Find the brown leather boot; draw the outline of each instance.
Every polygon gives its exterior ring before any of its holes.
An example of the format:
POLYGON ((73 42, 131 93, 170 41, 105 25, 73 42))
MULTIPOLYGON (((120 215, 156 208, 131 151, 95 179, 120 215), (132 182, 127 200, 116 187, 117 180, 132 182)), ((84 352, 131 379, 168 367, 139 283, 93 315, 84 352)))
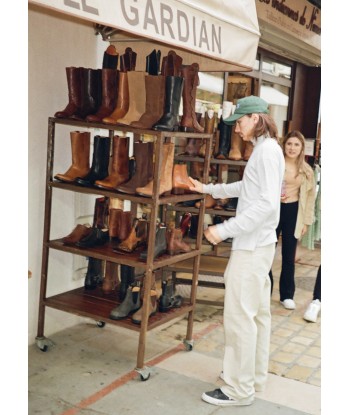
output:
POLYGON ((122 241, 126 240, 129 235, 130 235, 132 228, 133 217, 131 212, 129 211, 124 211, 126 212, 122 212, 122 215, 120 223, 119 231, 119 235, 118 237, 120 241, 122 241))
MULTIPOLYGON (((214 130, 215 122, 215 114, 214 110, 208 110, 205 114, 204 121, 205 123, 204 128, 204 132, 206 133, 213 134, 214 130)), ((207 140, 203 140, 203 142, 199 150, 198 155, 201 157, 205 157, 206 147, 207 140)), ((211 148, 210 157, 211 157, 213 152, 211 148)))
MULTIPOLYGON (((162 162, 160 170, 160 180, 159 195, 170 194, 172 187, 172 174, 174 162, 174 153, 175 147, 174 143, 163 143, 163 153, 162 162)), ((152 197, 153 193, 153 179, 145 186, 136 188, 136 193, 143 195, 143 196, 152 197)))
POLYGON ((182 230, 179 228, 172 228, 174 229, 169 229, 167 232, 167 251, 169 255, 175 255, 191 251, 191 247, 185 242, 183 240, 182 234, 182 230))
POLYGON ((131 126, 137 128, 149 129, 159 120, 163 113, 164 108, 165 94, 165 77, 161 75, 153 76, 148 74, 145 78, 146 100, 146 107, 145 111, 142 115, 138 121, 134 121, 130 123, 131 126))
POLYGON ((231 145, 228 157, 231 160, 240 160, 242 159, 242 155, 243 141, 239 135, 240 134, 235 133, 233 128, 232 130, 231 137, 231 145))
POLYGON ((95 186, 106 189, 115 189, 118 185, 127 181, 129 177, 128 165, 129 159, 128 153, 129 151, 129 137, 120 137, 116 134, 113 138, 113 148, 111 170, 109 175, 104 179, 95 181, 95 186))
POLYGON ((174 164, 173 168, 172 179, 172 193, 175 194, 184 194, 185 192, 190 193, 192 192, 188 189, 193 186, 189 179, 189 177, 187 171, 187 165, 185 164, 174 164))
POLYGON ((189 138, 186 145, 184 153, 186 155, 193 156, 193 157, 198 155, 199 151, 200 148, 202 144, 202 140, 193 138, 189 138))
POLYGON ((111 113, 102 119, 102 122, 106 124, 116 124, 120 118, 124 117, 127 112, 129 108, 129 96, 128 79, 127 72, 120 71, 118 79, 118 94, 117 99, 116 106, 111 113))
POLYGON ((113 292, 116 288, 118 284, 119 279, 118 272, 118 264, 110 261, 106 261, 105 270, 105 274, 102 285, 102 290, 104 294, 109 294, 113 292))
MULTIPOLYGON (((214 208, 217 202, 216 201, 211 195, 207 194, 205 196, 205 208, 208 209, 214 208)), ((195 203, 195 207, 199 208, 200 206, 200 202, 202 201, 198 201, 195 203)))
POLYGON ((127 73, 128 78, 129 100, 129 108, 127 112, 124 117, 118 119, 118 124, 126 125, 130 125, 131 122, 139 120, 146 110, 146 91, 145 82, 146 72, 140 71, 132 71, 127 73))
POLYGON ((118 71, 114 69, 109 69, 105 68, 107 69, 102 69, 102 101, 101 105, 95 114, 88 115, 86 118, 86 121, 91 122, 95 122, 97 123, 102 122, 103 118, 108 116, 112 113, 115 108, 117 104, 118 88, 118 71))
POLYGON ((134 145, 134 153, 136 168, 135 174, 131 178, 130 180, 116 187, 117 191, 128 194, 136 194, 136 188, 145 186, 152 179, 153 175, 153 158, 154 146, 153 142, 135 142, 134 145))
POLYGON ((95 203, 94 216, 93 220, 93 224, 92 226, 93 228, 104 229, 108 228, 108 205, 109 201, 107 197, 98 197, 100 198, 96 198, 95 203))
POLYGON ((63 243, 66 245, 73 245, 82 239, 89 235, 92 229, 90 225, 86 225, 78 224, 73 230, 70 234, 62 238, 63 243))
POLYGON ((183 66, 181 69, 181 75, 184 79, 183 92, 182 91, 183 105, 183 113, 180 124, 180 130, 187 132, 204 132, 204 128, 198 123, 195 111, 196 95, 197 86, 199 85, 199 75, 198 77, 199 66, 196 62, 191 65, 187 66, 183 66))
POLYGON ((83 177, 89 173, 90 167, 89 161, 90 155, 90 132, 86 132, 72 131, 70 134, 71 142, 72 164, 68 170, 63 174, 58 174, 53 177, 60 181, 69 183, 73 182, 78 177, 83 177))
POLYGON ((82 81, 83 67, 66 67, 66 73, 68 88, 68 103, 66 107, 61 111, 56 112, 54 116, 58 118, 68 118, 80 110, 82 103, 82 81))
POLYGON ((202 181, 203 177, 204 168, 204 164, 200 162, 192 162, 191 165, 191 177, 200 181, 202 181))
POLYGON ((123 210, 121 209, 110 208, 109 211, 109 218, 108 222, 109 226, 108 225, 109 233, 109 237, 113 240, 119 239, 119 236, 121 225, 123 213, 123 210))
POLYGON ((113 251, 117 251, 132 252, 139 246, 147 243, 148 231, 148 221, 141 219, 135 219, 131 230, 127 238, 120 243, 113 251))
POLYGON ((136 52, 134 52, 130 46, 125 49, 125 53, 120 56, 120 70, 123 72, 131 71, 135 71, 136 65, 137 56, 136 52))
POLYGON ((249 141, 250 142, 245 142, 245 147, 244 151, 243 160, 248 161, 252 153, 254 148, 253 144, 249 141))

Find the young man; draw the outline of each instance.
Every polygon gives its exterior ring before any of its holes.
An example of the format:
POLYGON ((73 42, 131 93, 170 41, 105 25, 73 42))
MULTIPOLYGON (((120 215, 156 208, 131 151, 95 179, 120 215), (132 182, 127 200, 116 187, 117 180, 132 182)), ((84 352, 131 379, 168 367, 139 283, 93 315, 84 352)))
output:
POLYGON ((245 142, 252 141, 254 149, 247 164, 241 181, 228 184, 203 184, 191 178, 193 186, 190 190, 210 194, 215 198, 229 198, 238 197, 236 216, 220 224, 208 227, 204 233, 208 241, 215 245, 228 238, 233 238, 231 255, 224 276, 225 288, 224 321, 225 346, 223 364, 223 371, 220 376, 226 383, 219 389, 203 393, 202 400, 215 405, 226 406, 234 405, 239 406, 253 404, 255 392, 263 389, 267 379, 271 322, 270 303, 270 280, 268 274, 274 258, 276 238, 276 229, 279 220, 281 189, 285 165, 282 150, 277 140, 277 126, 268 113, 268 104, 259 97, 251 96, 238 100, 234 114, 223 121, 230 124, 236 123, 235 130, 245 142))

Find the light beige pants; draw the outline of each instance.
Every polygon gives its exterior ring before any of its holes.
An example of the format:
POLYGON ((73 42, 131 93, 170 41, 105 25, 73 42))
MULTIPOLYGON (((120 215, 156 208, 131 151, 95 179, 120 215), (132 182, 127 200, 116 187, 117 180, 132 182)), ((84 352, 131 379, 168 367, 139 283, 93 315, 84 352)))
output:
POLYGON ((220 388, 226 395, 237 400, 249 398, 253 398, 256 390, 262 390, 267 380, 271 324, 270 301, 270 279, 268 274, 271 268, 275 251, 275 243, 270 245, 258 248, 254 251, 236 250, 232 252, 224 275, 225 289, 224 312, 224 326, 225 344, 223 366, 223 373, 226 384, 220 388))

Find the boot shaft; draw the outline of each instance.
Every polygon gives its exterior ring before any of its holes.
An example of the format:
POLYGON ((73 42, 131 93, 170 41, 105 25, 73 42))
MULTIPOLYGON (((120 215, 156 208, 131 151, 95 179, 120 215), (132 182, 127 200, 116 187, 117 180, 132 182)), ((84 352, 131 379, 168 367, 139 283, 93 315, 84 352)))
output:
POLYGON ((82 68, 81 81, 81 104, 79 108, 76 113, 71 116, 71 118, 80 120, 85 119, 85 117, 96 112, 101 104, 102 98, 102 72, 99 68, 98 70, 87 68, 82 68))
POLYGON ((118 65, 118 61, 119 55, 114 45, 109 45, 104 53, 102 67, 104 69, 111 69, 116 70, 118 65))
POLYGON ((93 223, 92 227, 94 228, 103 229, 107 227, 108 222, 107 217, 108 219, 108 198, 106 197, 99 197, 101 198, 96 198, 95 203, 95 205, 93 223))
POLYGON ((96 135, 94 138, 94 142, 93 157, 92 163, 90 171, 96 174, 98 179, 104 179, 108 174, 109 163, 110 151, 110 145, 111 141, 109 137, 96 135))
POLYGON ((120 56, 120 71, 125 72, 131 71, 135 71, 136 65, 137 54, 129 47, 127 47, 124 54, 120 56))
POLYGON ((154 49, 150 54, 146 56, 146 72, 150 75, 157 75, 159 74, 160 60, 161 54, 160 50, 156 51, 156 49, 154 49))

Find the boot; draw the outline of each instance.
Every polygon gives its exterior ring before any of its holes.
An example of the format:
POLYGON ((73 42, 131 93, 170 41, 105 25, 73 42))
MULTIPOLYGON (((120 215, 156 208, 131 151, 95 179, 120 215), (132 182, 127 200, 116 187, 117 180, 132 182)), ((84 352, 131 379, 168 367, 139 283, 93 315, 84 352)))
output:
POLYGON ((136 169, 134 174, 129 181, 120 185, 116 187, 116 190, 122 193, 131 194, 136 194, 136 188, 144 186, 152 180, 153 176, 153 158, 154 146, 153 142, 135 142, 134 145, 135 169, 136 169))
POLYGON ((236 196, 235 198, 231 198, 227 200, 229 201, 225 204, 224 209, 230 211, 235 211, 237 208, 238 199, 236 196))
POLYGON ((101 246, 107 243, 109 239, 109 234, 107 229, 92 228, 92 230, 86 237, 79 240, 75 245, 81 248, 89 248, 97 246, 101 246))
POLYGON ((107 177, 102 180, 95 180, 95 186, 105 189, 115 189, 118 185, 127 181, 129 177, 129 173, 128 169, 129 165, 129 137, 120 137, 116 134, 113 138, 112 163, 111 164, 110 173, 107 177))
MULTIPOLYGON (((174 143, 163 143, 163 154, 161 166, 160 171, 160 178, 159 195, 168 194, 171 192, 172 186, 172 175, 174 160, 174 153, 175 147, 174 143)), ((136 188, 136 193, 148 197, 152 197, 153 193, 153 179, 145 186, 136 188)))
POLYGON ((137 71, 132 71, 127 73, 128 78, 129 100, 129 108, 127 112, 124 117, 118 119, 118 124, 126 125, 130 125, 134 121, 138 121, 145 112, 146 110, 146 91, 145 80, 146 72, 137 71))
POLYGON ((203 177, 204 170, 204 166, 202 162, 192 162, 191 165, 191 174, 190 172, 191 177, 200 181, 202 181, 203 177))
POLYGON ((222 116, 218 127, 219 131, 219 146, 217 154, 214 156, 218 159, 227 159, 229 153, 231 140, 232 125, 228 125, 224 122, 222 116))
POLYGON ((183 302, 183 297, 180 295, 175 295, 174 283, 171 281, 162 281, 162 294, 159 299, 159 311, 162 312, 166 312, 170 310, 172 308, 180 308, 183 302))
POLYGON ((244 161, 248 161, 252 153, 254 148, 253 144, 249 141, 249 142, 244 142, 245 146, 243 158, 244 161))
POLYGON ((191 247, 185 242, 183 241, 182 232, 181 228, 174 228, 167 231, 167 251, 169 255, 175 255, 191 251, 191 247))
POLYGON ((118 59, 119 55, 114 45, 109 45, 104 53, 103 60, 102 68, 105 69, 111 69, 116 70, 118 66, 118 59))
POLYGON ((62 238, 63 244, 68 245, 73 245, 75 244, 82 239, 86 237, 90 234, 92 230, 91 226, 87 224, 87 225, 78 224, 73 230, 70 234, 62 238))
POLYGON ((106 261, 105 272, 105 274, 102 285, 102 290, 104 294, 109 294, 113 292, 116 288, 118 284, 118 264, 110 261, 106 261))
POLYGON ((150 75, 155 75, 155 76, 159 74, 160 62, 161 52, 162 51, 158 50, 158 53, 155 48, 150 54, 146 56, 146 72, 150 75))
POLYGON ((181 56, 177 55, 175 51, 171 50, 170 50, 167 55, 168 56, 164 57, 162 61, 161 74, 166 77, 169 76, 173 76, 177 77, 181 76, 181 72, 182 62, 183 60, 181 56))
POLYGON ((140 286, 130 286, 127 290, 126 295, 123 302, 118 306, 112 310, 110 314, 110 318, 114 320, 119 320, 125 318, 129 315, 137 310, 141 307, 140 294, 140 286))
POLYGON ((231 137, 231 146, 228 157, 231 160, 240 160, 242 159, 242 155, 243 141, 239 135, 232 130, 231 137))
POLYGON ((105 179, 108 175, 109 160, 110 148, 110 138, 97 135, 94 138, 94 146, 93 159, 91 167, 89 172, 84 176, 75 178, 75 183, 84 186, 92 186, 96 180, 100 180, 105 179))
POLYGON ((177 131, 179 126, 179 119, 178 121, 179 110, 183 87, 183 78, 178 76, 166 76, 165 95, 165 109, 162 117, 158 121, 157 123, 153 125, 153 129, 161 131, 177 131))
MULTIPOLYGON (((150 294, 147 300, 149 303, 149 317, 155 314, 157 310, 157 295, 155 279, 155 275, 156 274, 152 273, 151 278, 151 285, 150 294)), ((142 304, 141 308, 135 313, 132 315, 132 319, 133 323, 137 324, 141 324, 142 318, 143 308, 145 305, 144 284, 141 288, 140 297, 141 295, 142 304)))
POLYGON ((56 112, 54 116, 58 118, 68 118, 72 115, 76 113, 81 107, 82 101, 82 89, 81 91, 82 81, 81 83, 83 68, 81 67, 66 67, 66 73, 68 88, 68 99, 69 101, 67 105, 64 110, 56 112))
POLYGON ((96 198, 95 203, 94 212, 93 223, 92 227, 95 228, 102 229, 106 229, 108 224, 108 209, 109 201, 107 197, 98 197, 100 198, 96 198))
POLYGON ((69 117, 76 120, 84 120, 87 116, 95 113, 98 109, 101 102, 102 90, 102 77, 101 70, 96 70, 88 68, 83 68, 82 72, 81 83, 82 81, 81 90, 81 107, 74 113, 69 117))
MULTIPOLYGON (((215 119, 215 114, 214 110, 208 110, 205 114, 204 121, 205 123, 204 128, 204 132, 207 133, 212 134, 214 133, 215 119)), ((207 140, 203 140, 203 142, 199 150, 198 154, 199 156, 204 158, 205 157, 206 147, 207 140)), ((210 158, 212 155, 212 148, 210 151, 210 158)))
POLYGON ((131 230, 129 234, 126 239, 121 242, 116 248, 112 250, 115 252, 121 252, 119 251, 128 252, 132 252, 138 247, 147 243, 148 231, 148 221, 141 219, 135 219, 131 230))
POLYGON ((54 178, 58 180, 63 182, 72 183, 78 177, 82 177, 88 174, 90 167, 90 132, 86 132, 72 131, 70 134, 71 144, 72 164, 68 170, 64 173, 55 175, 54 178))
POLYGON ((187 142, 187 144, 185 148, 184 154, 187 155, 194 157, 198 155, 200 147, 201 147, 202 143, 202 141, 198 139, 194 138, 189 138, 187 142))
POLYGON ((103 279, 102 270, 102 260, 90 257, 88 259, 88 265, 87 272, 85 277, 84 286, 85 289, 90 290, 94 289, 101 283, 103 279))
POLYGON ((192 184, 189 179, 187 171, 187 165, 185 164, 174 164, 173 168, 172 179, 172 193, 177 195, 187 193, 191 193, 190 189, 188 188, 192 186, 192 184))
POLYGON ((136 65, 137 54, 129 47, 127 47, 124 54, 120 56, 120 71, 125 72, 131 71, 135 71, 136 65))
POLYGON ((122 213, 122 216, 119 231, 119 241, 123 242, 127 239, 130 234, 132 229, 133 217, 131 212, 130 211, 126 211, 122 213))
POLYGON ((118 240, 119 242, 119 236, 123 214, 123 210, 122 209, 114 208, 110 208, 109 211, 108 227, 109 231, 109 236, 112 241, 114 240, 118 240))
POLYGON ((190 225, 192 214, 188 212, 186 212, 182 217, 179 225, 182 233, 182 237, 185 237, 188 233, 188 232, 190 225))
POLYGON ((123 301, 125 298, 128 289, 135 281, 135 268, 130 266, 121 264, 120 269, 120 274, 119 295, 119 301, 123 301))
MULTIPOLYGON (((205 205, 205 208, 208 209, 214 208, 216 206, 217 200, 212 197, 211 195, 207 194, 206 193, 204 201, 205 205)), ((199 208, 200 206, 201 201, 200 200, 196 202, 195 205, 196 208, 199 208)))
POLYGON ((115 108, 113 109, 111 113, 102 119, 102 122, 106 124, 116 124, 118 120, 125 116, 128 111, 129 107, 129 96, 128 77, 127 72, 120 71, 118 79, 118 89, 117 87, 118 92, 116 104, 115 108))
POLYGON ((197 238, 198 226, 198 215, 192 215, 190 223, 190 227, 188 232, 188 236, 193 239, 195 239, 197 238))
POLYGON ((100 123, 104 117, 109 116, 113 111, 117 104, 118 88, 118 72, 114 69, 106 69, 101 70, 102 84, 101 86, 102 90, 102 98, 101 105, 95 114, 88 115, 86 118, 86 121, 100 123))
POLYGON ((150 129, 161 117, 163 113, 164 108, 165 94, 165 80, 164 76, 160 75, 156 76, 150 75, 145 76, 146 103, 145 111, 139 119, 138 121, 134 121, 130 123, 131 126, 137 128, 150 129))
MULTIPOLYGON (((154 251, 154 255, 153 259, 155 259, 159 256, 165 253, 167 249, 166 233, 167 229, 164 225, 160 224, 159 226, 158 224, 156 231, 155 244, 154 251)), ((145 260, 147 260, 147 257, 148 251, 146 250, 140 253, 140 259, 145 260)))
POLYGON ((181 131, 190 132, 204 132, 204 128, 198 123, 195 111, 196 97, 196 91, 199 84, 199 75, 198 77, 199 66, 196 62, 191 65, 187 66, 183 66, 181 70, 181 76, 184 78, 183 91, 182 95, 183 99, 183 114, 181 119, 180 128, 181 131))

